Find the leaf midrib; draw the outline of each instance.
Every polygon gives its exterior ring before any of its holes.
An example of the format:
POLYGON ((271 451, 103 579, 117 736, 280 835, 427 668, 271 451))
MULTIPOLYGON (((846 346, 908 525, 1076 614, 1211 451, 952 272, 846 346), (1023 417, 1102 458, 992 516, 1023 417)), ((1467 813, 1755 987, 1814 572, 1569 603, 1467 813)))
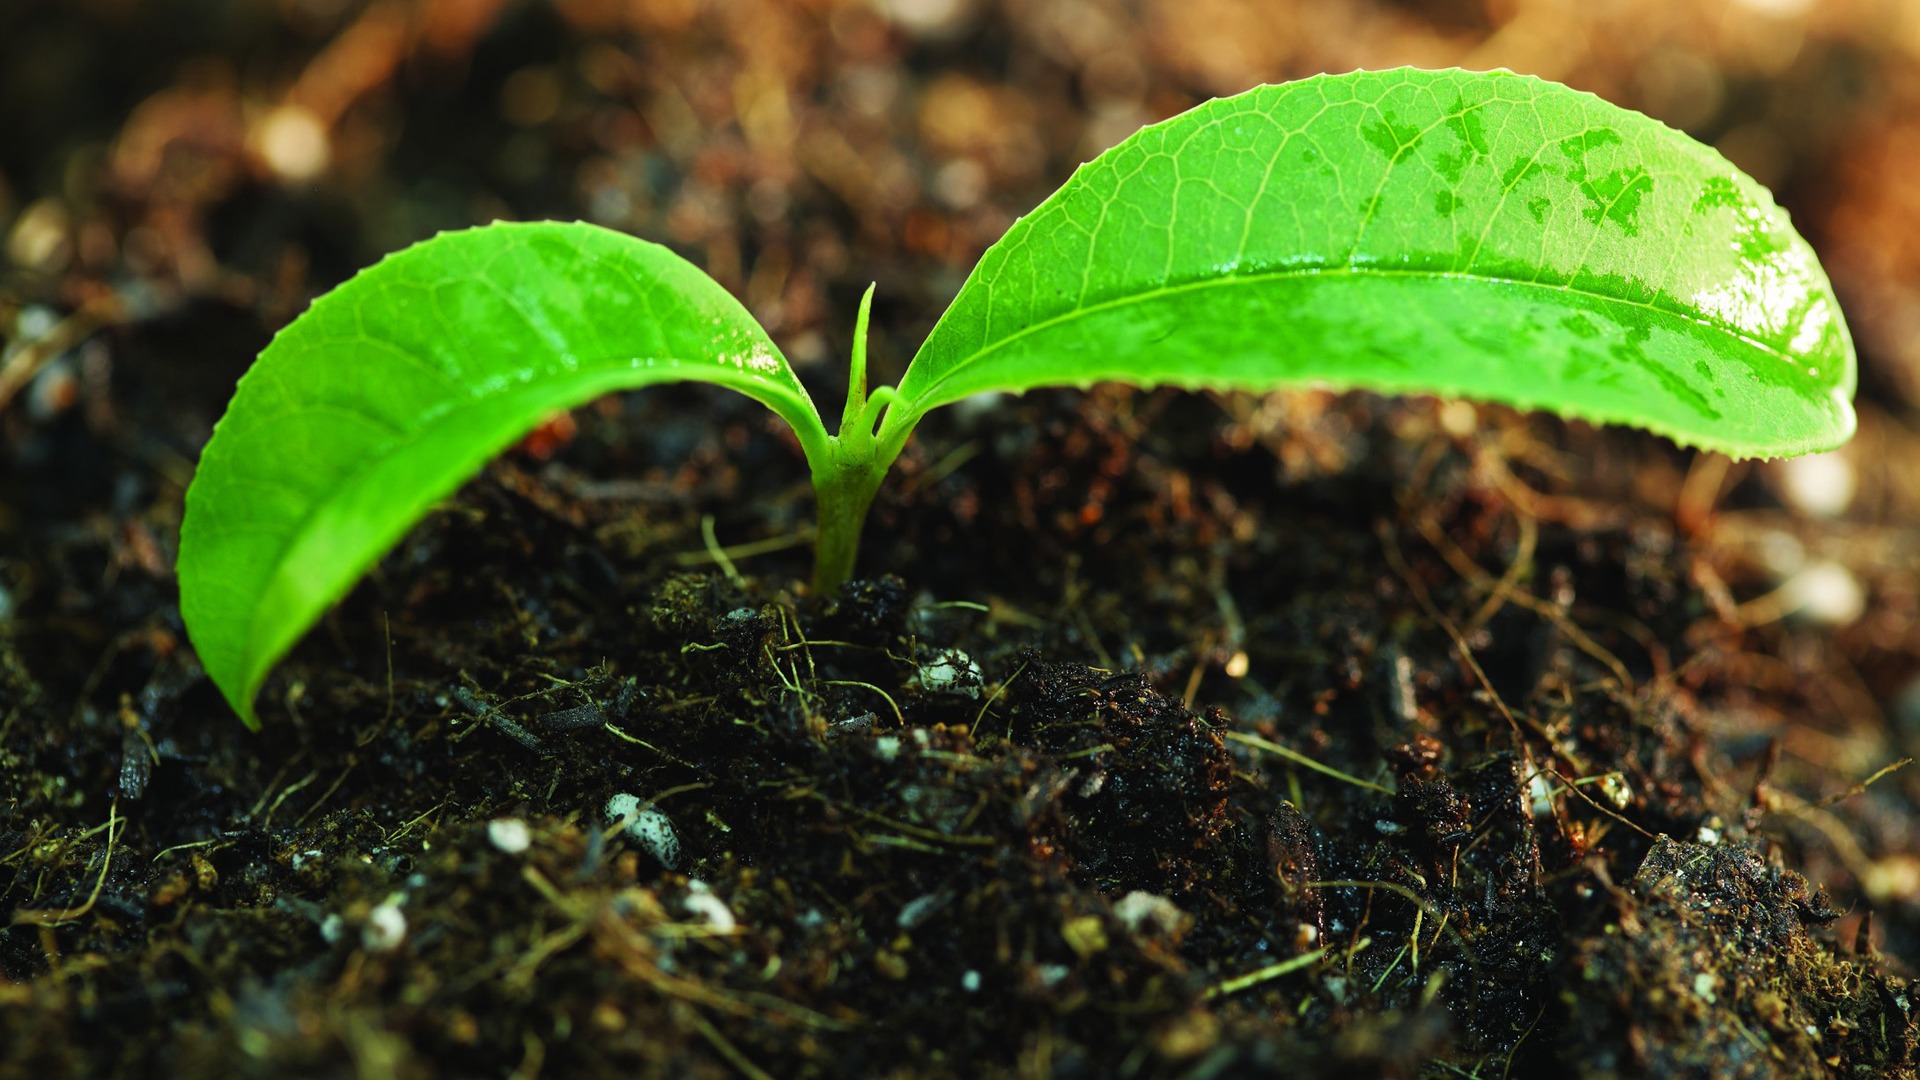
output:
POLYGON ((1202 279, 1158 287, 1075 308, 1027 326, 957 361, 908 402, 915 418, 945 402, 923 405, 944 385, 986 357, 1025 338, 1081 318, 1181 294, 1288 279, 1328 276, 1451 279, 1497 285, 1507 285, 1586 297, 1598 301, 1670 315, 1719 332, 1791 365, 1791 356, 1779 348, 1724 323, 1681 308, 1629 299, 1568 284, 1553 284, 1458 271, 1369 267, 1290 268, 1202 279))

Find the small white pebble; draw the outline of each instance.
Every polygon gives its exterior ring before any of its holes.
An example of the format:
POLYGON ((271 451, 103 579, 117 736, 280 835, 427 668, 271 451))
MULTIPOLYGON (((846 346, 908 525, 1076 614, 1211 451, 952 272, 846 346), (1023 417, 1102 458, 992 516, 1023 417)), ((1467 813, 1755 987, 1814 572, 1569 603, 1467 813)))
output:
POLYGON ((950 209, 967 210, 977 205, 987 193, 991 178, 986 168, 972 158, 961 158, 940 167, 935 173, 930 187, 933 195, 950 209))
POLYGON ((1715 991, 1718 984, 1718 978, 1711 973, 1702 972, 1695 975, 1692 984, 1693 991, 1696 996, 1711 1004, 1716 1001, 1715 991))
POLYGON ((1819 517, 1833 517, 1843 512, 1851 505, 1857 489, 1857 478, 1854 466, 1840 453, 1835 451, 1787 459, 1775 464, 1783 495, 1786 501, 1802 513, 1819 517))
POLYGON ((21 309, 16 319, 16 337, 22 341, 31 341, 48 336, 59 325, 60 317, 54 309, 41 305, 31 305, 21 309))
POLYGON ((488 836, 491 843, 501 852, 509 854, 520 854, 528 850, 531 840, 530 829, 524 821, 516 818, 502 818, 491 820, 488 825, 488 836))
POLYGON ((1478 427, 1478 411, 1472 403, 1462 400, 1454 399, 1447 401, 1441 406, 1438 417, 1442 428, 1451 436, 1462 438, 1472 434, 1478 427))
POLYGON ((897 757, 900 747, 900 739, 896 736, 888 735, 876 738, 873 743, 876 754, 884 761, 892 761, 897 757))
POLYGON ((1533 817, 1538 818, 1549 816, 1554 812, 1553 794, 1545 779, 1536 773, 1528 782, 1531 813, 1533 817))
POLYGON ((916 928, 953 900, 953 893, 938 891, 922 895, 903 906, 897 916, 896 923, 900 928, 910 930, 916 928))
POLYGON ((337 944, 341 938, 345 927, 344 921, 338 913, 328 913, 321 922, 319 926, 319 931, 323 939, 329 944, 337 944))
POLYGON ((919 677, 921 687, 929 693, 967 697, 977 699, 982 691, 983 679, 979 665, 966 653, 958 649, 944 649, 937 653, 932 660, 920 668, 919 677))
POLYGON ((969 970, 963 973, 961 983, 963 990, 969 993, 979 992, 982 980, 979 971, 969 970))
POLYGON ((1865 591, 1850 570, 1835 562, 1824 561, 1811 564, 1783 585, 1792 610, 1801 617, 1830 626, 1842 626, 1853 623, 1865 612, 1867 598, 1865 591))
POLYGON ((664 867, 675 870, 680 864, 682 848, 676 831, 666 814, 650 803, 643 804, 636 796, 626 793, 617 793, 608 799, 605 808, 605 817, 609 824, 624 824, 625 832, 664 867))
POLYGON ((1147 928, 1167 937, 1176 937, 1185 931, 1191 922, 1191 918, 1166 897, 1139 890, 1130 892, 1114 905, 1113 912, 1130 933, 1137 935, 1147 928))
POLYGON ((370 951, 381 952, 390 951, 398 946, 405 937, 407 929, 407 920, 400 906, 401 894, 394 894, 370 912, 361 932, 362 945, 370 951))
POLYGON ((893 23, 902 30, 915 37, 943 38, 960 28, 977 7, 975 0, 881 0, 877 7, 893 23))
POLYGON ((327 129, 317 116, 299 105, 283 105, 266 114, 252 133, 255 148, 268 165, 284 180, 294 182, 311 180, 325 171, 331 162, 332 147, 327 129))
POLYGON ((712 931, 723 934, 732 933, 736 928, 737 922, 729 907, 721 898, 714 894, 706 883, 693 878, 689 882, 689 893, 681 903, 689 914, 700 917, 712 931))
POLYGON ((1703 824, 1697 829, 1696 839, 1698 843, 1705 845, 1714 845, 1720 843, 1721 835, 1719 831, 1703 824))

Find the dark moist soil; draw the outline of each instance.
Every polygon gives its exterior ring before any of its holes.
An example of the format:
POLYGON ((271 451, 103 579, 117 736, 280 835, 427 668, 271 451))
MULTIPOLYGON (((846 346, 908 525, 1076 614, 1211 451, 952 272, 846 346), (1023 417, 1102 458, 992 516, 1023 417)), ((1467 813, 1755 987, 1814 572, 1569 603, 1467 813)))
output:
MULTIPOLYGON (((437 145, 452 162, 496 117, 509 72, 638 56, 671 69, 630 92, 651 126, 738 62, 737 25, 716 14, 618 32, 523 10, 409 55, 390 86, 341 120, 391 134, 373 175, 311 189, 278 187, 237 149, 180 150, 209 196, 67 179, 66 262, 9 269, 8 322, 99 312, 0 416, 0 1075, 1328 1076, 1893 1077, 1916 1075, 1911 887, 1912 777, 1874 775, 1898 740, 1853 729, 1920 669, 1892 640, 1785 614, 1758 549, 1793 541, 1875 583, 1864 622, 1899 620, 1915 532, 1899 488, 1869 469, 1861 496, 1883 516, 1844 535, 1782 511, 1777 473, 1690 454, 1648 437, 1458 406, 1305 393, 1265 400, 1101 389, 964 405, 927 422, 873 510, 860 580, 825 598, 803 588, 810 500, 796 443, 744 399, 679 387, 595 404, 511 452, 418 528, 277 670, 249 735, 203 676, 179 623, 171 564, 188 464, 248 354, 307 296, 408 229, 497 201, 526 213, 579 214, 577 196, 407 162, 437 145), (139 277, 121 255, 87 256, 85 221, 169 254, 139 277), (411 208, 397 227, 369 209, 383 190, 411 208), (222 270, 182 270, 195 237, 222 270)), ((724 282, 751 296, 770 251, 860 250, 866 268, 771 287, 797 355, 842 355, 859 273, 900 272, 882 291, 882 340, 912 341, 955 279, 888 243, 892 227, 789 175, 757 190, 696 143, 651 159, 659 198, 701 182, 735 202, 796 201, 703 241, 724 282)), ((285 78, 368 10, 307 26, 224 22, 157 62, 128 44, 158 29, 122 12, 9 39, 69 45, 78 70, 119 70, 129 104, 172 89, 181 54, 254 55, 285 78)), ((834 40, 899 65, 900 89, 939 82, 954 56, 1027 55, 997 15, 938 47, 840 13, 834 40)), ((60 146, 127 136, 105 90, 72 96, 70 139, 37 135, 4 166, 16 191, 37 193, 60 146)), ((557 172, 592 157, 586 120, 526 136, 557 172)), ((1869 438, 1890 455, 1913 452, 1912 434, 1869 409, 1869 438)), ((1045 67, 1006 76, 1045 110, 1045 67)), ((593 92, 567 82, 557 111, 594 106, 593 92)))

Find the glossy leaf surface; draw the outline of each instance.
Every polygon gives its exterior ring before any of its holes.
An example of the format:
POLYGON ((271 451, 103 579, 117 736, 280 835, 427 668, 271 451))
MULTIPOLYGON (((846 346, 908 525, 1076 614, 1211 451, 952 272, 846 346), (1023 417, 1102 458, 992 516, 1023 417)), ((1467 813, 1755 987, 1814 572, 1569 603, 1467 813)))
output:
POLYGON ((205 451, 187 498, 178 566, 184 619, 203 664, 241 716, 254 726, 253 699, 268 670, 339 597, 435 503, 549 415, 615 390, 672 380, 699 380, 729 386, 765 403, 795 426, 811 456, 822 452, 826 435, 803 388, 759 325, 723 288, 668 249, 594 226, 550 223, 494 226, 442 235, 387 258, 327 295, 274 339, 243 379, 205 451))
POLYGON ((1091 162, 987 252, 908 369, 889 428, 895 446, 925 410, 980 392, 1102 380, 1250 389, 1311 385, 1462 396, 1647 428, 1684 443, 1741 456, 1789 455, 1837 446, 1853 431, 1854 349, 1823 271, 1769 194, 1714 152, 1656 121, 1562 86, 1508 73, 1400 70, 1317 77, 1215 101, 1140 132, 1091 162))

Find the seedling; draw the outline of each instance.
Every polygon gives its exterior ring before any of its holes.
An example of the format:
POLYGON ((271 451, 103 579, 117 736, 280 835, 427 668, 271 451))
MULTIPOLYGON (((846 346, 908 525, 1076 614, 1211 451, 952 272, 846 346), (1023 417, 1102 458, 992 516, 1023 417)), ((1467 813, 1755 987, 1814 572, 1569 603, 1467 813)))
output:
POLYGON ((1315 77, 1211 102, 1142 131, 1093 160, 987 251, 894 388, 866 388, 867 295, 859 309, 840 431, 834 436, 765 330, 718 284, 663 247, 586 224, 501 224, 441 235, 391 256, 321 298, 273 340, 240 383, 188 489, 179 560, 182 613, 207 671, 248 724, 264 676, 321 614, 434 504, 551 413, 611 392, 674 379, 719 383, 759 400, 792 425, 810 467, 820 507, 813 586, 831 590, 850 576, 864 516, 884 475, 926 412, 978 393, 1103 381, 1261 391, 1306 385, 1460 396, 1645 428, 1685 444, 1742 457, 1792 455, 1838 446, 1853 432, 1854 348, 1823 271, 1766 191, 1711 150, 1648 118, 1558 85, 1508 73, 1402 70, 1315 77))

